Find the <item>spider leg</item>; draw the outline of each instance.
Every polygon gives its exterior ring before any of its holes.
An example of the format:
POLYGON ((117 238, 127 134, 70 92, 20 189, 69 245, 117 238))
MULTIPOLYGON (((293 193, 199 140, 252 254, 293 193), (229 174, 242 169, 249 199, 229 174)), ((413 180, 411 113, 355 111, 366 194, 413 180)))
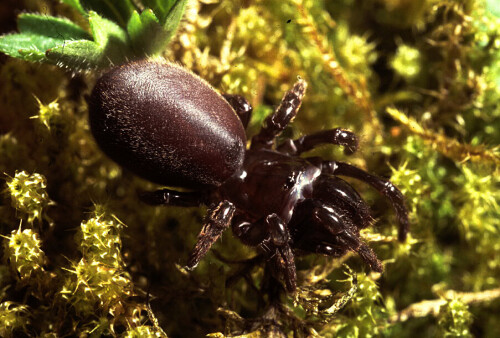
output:
MULTIPOLYGON (((373 250, 365 243, 360 240, 359 239, 355 246, 349 249, 356 252, 370 267, 371 270, 378 272, 383 272, 383 265, 377 257, 373 250)), ((313 252, 339 258, 345 255, 348 250, 339 246, 333 246, 327 243, 318 243, 315 247, 313 252)), ((346 242, 344 238, 350 236, 346 234, 341 237, 340 240, 343 244, 346 242)))
POLYGON ((236 208, 231 202, 224 200, 217 205, 209 209, 206 218, 205 223, 199 235, 194 248, 190 254, 186 267, 190 269, 194 268, 205 255, 218 238, 220 237, 223 231, 229 227, 236 208))
POLYGON ((339 258, 343 256, 347 253, 348 250, 339 246, 333 246, 327 243, 319 243, 314 247, 314 251, 311 251, 320 254, 321 254, 337 258, 339 258))
POLYGON ((273 114, 267 117, 259 133, 252 138, 251 149, 261 149, 263 148, 270 149, 274 144, 275 137, 279 135, 297 114, 301 104, 307 85, 305 81, 301 79, 295 83, 291 90, 285 93, 280 104, 276 109, 273 114))
POLYGON ((358 229, 362 229, 371 225, 373 220, 369 207, 362 198, 350 184, 340 178, 333 175, 325 174, 321 174, 315 181, 313 185, 313 198, 324 202, 325 204, 334 205, 344 211, 358 229))
POLYGON ((339 175, 351 177, 367 183, 377 190, 389 200, 395 210, 399 223, 398 240, 403 241, 406 239, 409 229, 408 211, 405 205, 404 198, 400 190, 393 185, 390 181, 381 178, 356 167, 343 162, 331 161, 322 161, 322 172, 335 175, 339 175))
POLYGON ((378 272, 383 272, 383 265, 377 257, 374 251, 365 243, 359 238, 359 234, 356 234, 351 231, 347 230, 338 236, 339 242, 346 246, 351 250, 354 251, 370 266, 371 270, 378 272))
POLYGON ((370 267, 373 271, 382 272, 383 268, 382 264, 372 249, 359 238, 359 231, 345 211, 334 205, 330 205, 323 203, 318 200, 314 200, 308 207, 311 215, 310 219, 301 222, 293 233, 294 247, 307 251, 324 254, 335 257, 341 257, 349 250, 356 252, 370 267))
POLYGON ((270 259, 269 263, 272 271, 277 275, 275 277, 284 279, 286 290, 291 293, 295 292, 296 288, 296 278, 297 278, 293 252, 290 246, 290 235, 286 225, 276 214, 272 214, 266 217, 266 223, 268 227, 270 235, 269 239, 262 242, 259 246, 268 246, 271 250, 269 253, 270 259))
POLYGON ((283 279, 288 292, 294 292, 296 289, 296 271, 293 252, 290 246, 290 236, 286 224, 281 220, 279 216, 273 213, 253 223, 248 222, 243 219, 245 217, 239 217, 234 221, 232 226, 233 232, 244 244, 259 247, 269 259, 268 263, 271 270, 277 279, 283 279))
POLYGON ((173 190, 167 189, 161 189, 161 190, 141 192, 139 196, 142 201, 150 205, 162 205, 181 206, 185 207, 198 206, 206 203, 206 195, 202 192, 198 191, 188 192, 181 192, 173 190))
POLYGON ((232 230, 234 235, 244 244, 250 246, 257 246, 268 237, 267 226, 264 218, 261 219, 253 223, 246 221, 246 217, 243 215, 235 215, 232 222, 232 230))
POLYGON ((351 155, 357 151, 359 143, 358 137, 353 132, 339 128, 326 130, 307 135, 295 140, 287 140, 278 146, 277 150, 290 155, 299 155, 304 152, 311 150, 320 145, 325 144, 331 144, 344 146, 344 153, 347 155, 351 155))
POLYGON ((226 100, 233 108, 239 117, 245 129, 246 129, 250 120, 253 109, 247 99, 240 95, 224 94, 222 95, 226 100))

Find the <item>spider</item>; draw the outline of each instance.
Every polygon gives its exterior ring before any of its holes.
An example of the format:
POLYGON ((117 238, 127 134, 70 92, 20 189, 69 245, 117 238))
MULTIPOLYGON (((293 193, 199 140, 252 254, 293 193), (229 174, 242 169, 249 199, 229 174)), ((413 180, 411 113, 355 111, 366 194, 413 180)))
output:
POLYGON ((135 62, 111 70, 98 81, 90 97, 89 104, 91 129, 99 145, 115 161, 148 180, 166 185, 193 189, 187 192, 165 189, 144 193, 141 199, 152 205, 198 206, 206 205, 208 209, 202 229, 185 267, 193 270, 227 228, 231 227, 234 235, 245 245, 257 247, 265 257, 273 276, 284 283, 285 289, 292 294, 297 288, 297 274, 294 260, 296 253, 315 253, 339 258, 349 251, 356 252, 372 270, 381 272, 383 267, 373 250, 360 238, 360 230, 370 226, 373 220, 367 204, 350 184, 338 176, 346 176, 365 182, 377 190, 389 200, 399 221, 398 240, 405 241, 409 228, 408 214, 402 193, 390 182, 344 162, 300 155, 320 145, 330 144, 343 146, 345 154, 351 154, 358 150, 358 137, 350 131, 340 128, 324 130, 292 140, 288 138, 276 146, 276 139, 297 114, 307 87, 306 80, 300 79, 285 94, 274 112, 266 118, 263 126, 246 148, 245 129, 249 123, 252 107, 244 97, 237 95, 219 94, 202 79, 178 66, 169 63, 135 62))

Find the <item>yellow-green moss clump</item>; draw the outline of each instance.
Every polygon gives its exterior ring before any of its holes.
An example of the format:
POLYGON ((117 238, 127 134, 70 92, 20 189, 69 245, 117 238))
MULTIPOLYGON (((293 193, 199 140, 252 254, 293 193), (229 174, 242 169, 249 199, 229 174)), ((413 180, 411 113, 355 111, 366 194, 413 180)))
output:
POLYGON ((78 313, 88 316, 94 313, 96 306, 105 312, 113 315, 125 313, 125 299, 133 295, 131 280, 124 268, 123 259, 121 253, 121 242, 120 235, 122 224, 114 219, 106 219, 104 215, 99 214, 81 224, 81 230, 78 234, 78 241, 82 257, 78 263, 74 263, 69 271, 74 275, 66 280, 61 292, 62 297, 68 300, 78 313))
POLYGON ((6 182, 8 191, 7 192, 11 198, 11 203, 12 207, 22 214, 26 214, 28 223, 32 223, 36 220, 42 223, 42 212, 51 202, 46 191, 46 181, 45 177, 37 173, 32 174, 30 175, 24 171, 16 172, 14 177, 8 178, 6 182))
POLYGON ((438 322, 440 329, 439 335, 443 337, 473 337, 469 328, 472 322, 472 317, 467 305, 462 302, 458 299, 450 299, 445 305, 441 306, 438 318, 438 322))
MULTIPOLYGON (((366 0, 285 0, 281 1, 191 0, 179 29, 163 56, 192 70, 223 92, 245 95, 256 109, 248 130, 252 135, 299 75, 310 84, 299 114, 284 136, 297 137, 314 131, 337 127, 349 128, 361 137, 360 150, 348 158, 339 147, 325 146, 308 154, 347 162, 389 179, 403 191, 410 212, 411 232, 407 243, 396 242, 396 220, 386 201, 367 185, 351 182, 372 207, 376 224, 361 233, 386 266, 382 274, 368 272, 357 255, 349 254, 339 259, 310 255, 297 257, 299 292, 274 299, 268 295, 269 275, 262 262, 252 261, 257 251, 242 245, 228 231, 193 272, 183 268, 203 221, 203 208, 149 207, 138 199, 139 192, 159 188, 114 165, 97 147, 88 128, 86 99, 99 73, 66 73, 57 67, 24 62, 6 57, 0 58, 0 170, 1 179, 0 214, 0 336, 81 336, 160 337, 236 336, 249 337, 285 336, 312 337, 425 336, 499 336, 500 280, 500 14, 497 0, 366 0)), ((21 1, 27 10, 78 18, 80 14, 60 2, 21 1)), ((136 1, 115 1, 128 6, 136 1)))
POLYGON ((43 271, 45 256, 43 252, 40 248, 40 239, 38 238, 38 234, 29 229, 23 230, 19 229, 11 234, 11 236, 5 238, 5 245, 4 252, 5 256, 10 262, 12 269, 16 271, 21 280, 26 281, 32 279, 36 280, 40 276, 34 276, 43 271))

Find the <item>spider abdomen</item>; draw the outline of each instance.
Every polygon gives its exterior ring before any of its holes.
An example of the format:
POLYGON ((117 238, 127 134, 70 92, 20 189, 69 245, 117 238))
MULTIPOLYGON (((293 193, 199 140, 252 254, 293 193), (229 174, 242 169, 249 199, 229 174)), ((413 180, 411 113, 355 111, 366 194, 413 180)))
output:
POLYGON ((242 164, 244 158, 246 141, 245 131, 239 118, 229 103, 202 79, 180 67, 167 63, 143 62, 134 62, 111 70, 100 78, 93 89, 89 102, 89 114, 91 129, 99 145, 108 156, 119 164, 146 179, 159 184, 192 188, 203 186, 218 186, 233 174, 242 164))

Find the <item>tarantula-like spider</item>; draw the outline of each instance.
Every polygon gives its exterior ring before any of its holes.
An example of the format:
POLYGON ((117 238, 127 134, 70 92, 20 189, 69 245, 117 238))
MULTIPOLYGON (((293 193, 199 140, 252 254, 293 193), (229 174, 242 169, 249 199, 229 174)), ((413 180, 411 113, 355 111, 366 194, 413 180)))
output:
MULTIPOLYGON (((275 277, 284 281, 288 293, 296 290, 296 271, 294 259, 294 249, 341 258, 348 251, 355 251, 374 271, 381 272, 384 268, 371 248, 360 239, 360 230, 369 226, 372 222, 369 207, 352 186, 337 176, 352 177, 368 183, 389 199, 396 212, 399 223, 399 240, 405 240, 409 226, 407 212, 402 194, 392 183, 344 162, 324 160, 318 157, 300 158, 300 154, 322 144, 327 143, 344 146, 346 154, 354 153, 358 147, 358 138, 350 131, 338 128, 307 135, 295 140, 287 139, 273 150, 275 139, 297 114, 306 89, 306 81, 300 80, 284 96, 276 111, 266 119, 264 126, 257 135, 252 138, 250 147, 246 152, 242 167, 220 186, 200 194, 182 193, 166 189, 160 190, 149 196, 149 203, 154 204, 189 205, 193 206, 203 204, 211 206, 194 249, 190 256, 186 267, 194 268, 226 228, 231 226, 234 235, 247 245, 258 247, 267 257, 275 277)), ((244 97, 233 95, 224 95, 241 118, 243 125, 247 126, 252 109, 244 97)))
POLYGON ((390 182, 344 162, 323 159, 319 157, 300 158, 301 154, 323 144, 342 145, 346 154, 353 154, 358 148, 358 138, 350 131, 339 128, 317 132, 294 140, 288 139, 276 146, 275 140, 297 114, 307 86, 305 80, 299 79, 285 95, 273 114, 267 117, 263 127, 252 139, 247 150, 245 132, 252 110, 247 100, 239 95, 219 95, 203 80, 175 65, 140 62, 116 68, 102 77, 98 82, 89 101, 92 132, 103 150, 119 163, 149 180, 171 186, 179 186, 195 189, 189 193, 166 189, 146 193, 142 198, 151 205, 198 206, 203 204, 209 207, 205 222, 187 262, 187 268, 194 268, 226 229, 231 226, 234 235, 247 245, 257 247, 266 257, 271 271, 277 279, 283 281, 287 292, 294 292, 297 286, 294 250, 340 257, 351 251, 355 252, 375 271, 382 271, 382 265, 373 251, 360 237, 360 230, 371 225, 372 219, 368 206, 352 186, 338 176, 346 176, 368 183, 388 199, 395 210, 399 223, 399 240, 404 241, 409 229, 408 214, 402 193, 390 182))

